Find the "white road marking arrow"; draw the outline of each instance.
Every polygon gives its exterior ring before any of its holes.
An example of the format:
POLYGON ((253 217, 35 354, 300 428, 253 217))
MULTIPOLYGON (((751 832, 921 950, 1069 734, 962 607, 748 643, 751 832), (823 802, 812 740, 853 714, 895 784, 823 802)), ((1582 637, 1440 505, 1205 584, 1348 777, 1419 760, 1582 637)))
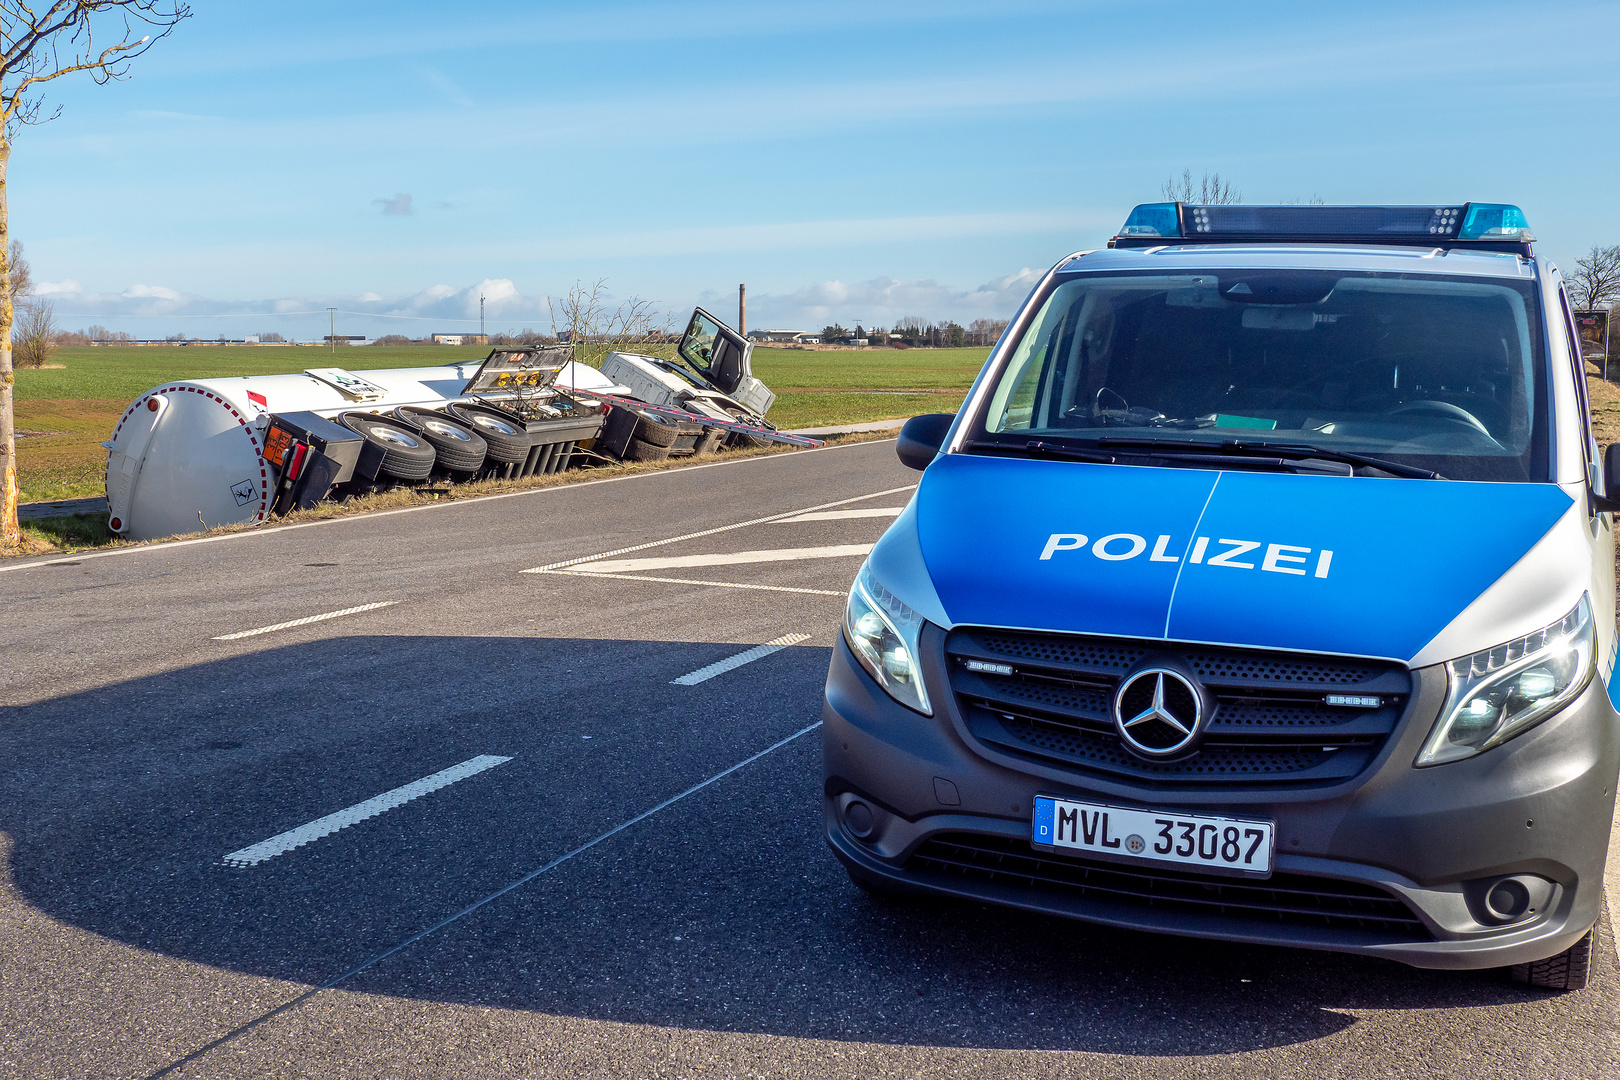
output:
POLYGON ((745 551, 725 553, 611 560, 575 564, 568 568, 573 574, 619 574, 668 569, 864 556, 869 553, 874 545, 867 543, 816 547, 745 551))
POLYGON ((887 507, 883 508, 865 508, 814 512, 802 514, 792 517, 777 519, 774 523, 782 524, 814 521, 896 517, 903 512, 904 507, 887 507))

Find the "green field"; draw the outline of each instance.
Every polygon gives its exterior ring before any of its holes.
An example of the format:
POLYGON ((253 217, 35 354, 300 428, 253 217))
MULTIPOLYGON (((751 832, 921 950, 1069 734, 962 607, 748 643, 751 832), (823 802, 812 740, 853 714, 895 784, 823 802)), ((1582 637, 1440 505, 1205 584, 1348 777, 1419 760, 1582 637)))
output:
MULTIPOLYGON (((99 443, 109 437, 122 410, 143 391, 169 380, 298 372, 311 367, 336 366, 359 371, 372 368, 428 366, 483 358, 487 347, 347 347, 335 351, 311 347, 189 345, 138 347, 63 348, 54 359, 62 368, 20 369, 15 373, 20 477, 23 502, 101 495, 105 454, 99 443)), ((759 348, 753 352, 752 371, 779 395, 769 418, 783 428, 827 426, 955 410, 986 357, 988 349, 818 351, 759 348)))

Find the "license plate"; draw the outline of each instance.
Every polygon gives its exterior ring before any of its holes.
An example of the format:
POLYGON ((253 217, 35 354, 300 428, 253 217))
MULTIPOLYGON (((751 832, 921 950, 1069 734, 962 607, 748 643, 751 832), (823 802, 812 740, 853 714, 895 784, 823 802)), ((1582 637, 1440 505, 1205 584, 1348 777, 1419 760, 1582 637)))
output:
POLYGON ((1272 862, 1274 829, 1272 821, 1111 806, 1038 795, 1034 803, 1032 842, 1038 848, 1085 853, 1111 859, 1193 867, 1226 874, 1270 875, 1272 862))

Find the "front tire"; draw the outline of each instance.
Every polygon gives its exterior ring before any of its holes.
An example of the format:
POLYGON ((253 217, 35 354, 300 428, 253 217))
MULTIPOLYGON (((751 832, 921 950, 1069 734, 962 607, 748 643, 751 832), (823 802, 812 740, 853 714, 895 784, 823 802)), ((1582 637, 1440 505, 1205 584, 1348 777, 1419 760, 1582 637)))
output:
POLYGON ((1587 987, 1597 930, 1595 926, 1574 945, 1560 954, 1538 961, 1513 966, 1510 970, 1514 982, 1533 987, 1556 990, 1577 990, 1587 987))

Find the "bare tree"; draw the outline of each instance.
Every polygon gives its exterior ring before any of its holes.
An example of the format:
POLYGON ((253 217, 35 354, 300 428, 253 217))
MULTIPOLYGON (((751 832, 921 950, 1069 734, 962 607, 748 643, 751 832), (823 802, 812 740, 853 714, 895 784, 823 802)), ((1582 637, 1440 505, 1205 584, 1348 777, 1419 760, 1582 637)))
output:
POLYGON ((1196 186, 1189 169, 1184 169, 1181 178, 1170 177, 1162 187, 1163 199, 1170 201, 1206 205, 1238 204, 1242 202, 1242 194, 1231 187, 1230 183, 1222 180, 1219 173, 1205 172, 1196 186))
POLYGON ((6 177, 13 140, 22 126, 46 122, 57 117, 60 109, 45 113, 41 96, 44 83, 65 75, 86 71, 101 85, 127 76, 129 64, 192 12, 182 0, 37 0, 0 0, 0 277, 7 285, 0 293, 0 538, 16 544, 21 538, 17 515, 18 487, 13 399, 12 334, 14 314, 6 177))
POLYGON ((641 348, 664 341, 670 336, 668 316, 658 310, 656 302, 633 296, 613 306, 606 279, 599 279, 588 285, 578 281, 563 298, 547 299, 554 336, 573 345, 576 359, 597 367, 610 351, 624 347, 641 348))
POLYGON ((967 328, 969 344, 982 346, 994 344, 1008 325, 1009 320, 980 318, 973 321, 967 328))
POLYGON ((1603 247, 1593 245, 1588 255, 1578 260, 1576 272, 1568 279, 1569 290, 1577 308, 1584 310, 1594 310, 1605 307, 1620 297, 1620 244, 1603 247))
POLYGON ((47 364, 56 350, 54 314, 54 304, 48 300, 37 298, 23 302, 17 310, 21 313, 15 318, 13 331, 15 359, 18 367, 39 368, 47 364))
POLYGON ((6 279, 0 286, 6 293, 6 299, 15 304, 32 295, 34 289, 30 265, 23 254, 23 246, 19 240, 11 239, 9 248, 6 279))
POLYGON ((111 331, 99 324, 92 324, 83 332, 92 344, 127 343, 134 340, 132 336, 126 332, 118 331, 111 331))

